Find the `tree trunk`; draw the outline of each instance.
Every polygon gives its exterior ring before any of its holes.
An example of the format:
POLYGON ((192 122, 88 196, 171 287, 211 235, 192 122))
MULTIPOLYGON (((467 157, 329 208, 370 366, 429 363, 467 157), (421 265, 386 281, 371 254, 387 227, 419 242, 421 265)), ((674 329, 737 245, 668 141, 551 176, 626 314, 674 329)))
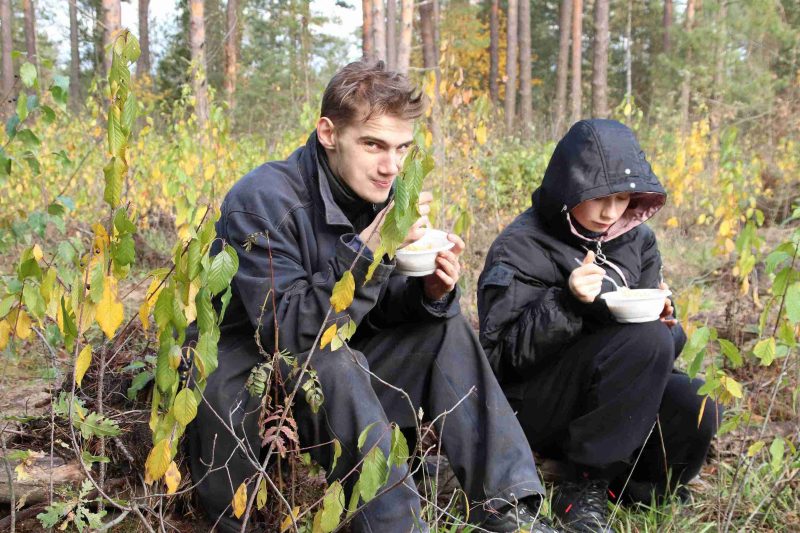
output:
POLYGON ((204 130, 209 115, 207 89, 205 45, 204 0, 190 0, 190 47, 192 66, 192 82, 196 100, 195 107, 199 129, 204 130))
POLYGON ((423 65, 425 69, 437 69, 438 65, 438 60, 437 47, 435 39, 435 25, 433 4, 433 0, 423 0, 419 5, 420 30, 423 47, 423 65))
POLYGON ((14 80, 14 69, 12 59, 12 51, 13 47, 12 34, 12 25, 11 0, 0 0, 0 18, 2 46, 2 105, 3 119, 10 115, 14 106, 13 102, 14 80))
POLYGON ((663 41, 663 53, 669 54, 671 50, 671 31, 673 19, 673 0, 664 0, 663 26, 664 30, 663 41))
POLYGON ((71 107, 74 111, 78 109, 82 100, 80 81, 80 59, 78 39, 77 4, 77 0, 69 0, 70 36, 70 49, 71 51, 69 73, 70 78, 69 85, 69 98, 71 107))
POLYGON ((372 7, 372 0, 362 0, 362 13, 363 19, 362 42, 362 56, 364 60, 369 61, 374 60, 373 30, 372 7))
POLYGON ((372 13, 373 37, 373 43, 376 59, 387 62, 386 36, 386 24, 384 6, 384 0, 373 0, 372 13))
POLYGON ((410 61, 412 38, 412 33, 414 9, 414 0, 402 0, 401 7, 401 26, 400 41, 399 45, 396 70, 403 74, 407 74, 410 66, 410 61))
POLYGON ((505 89, 505 123, 507 131, 511 132, 514 125, 517 85, 517 81, 518 61, 517 57, 518 21, 518 4, 517 0, 508 0, 507 23, 507 42, 506 71, 507 79, 505 89))
MULTIPOLYGON (((633 5, 632 0, 628 0, 627 11, 627 19, 625 37, 625 64, 626 82, 625 99, 626 103, 632 103, 632 15, 633 5)), ((625 112, 626 122, 630 121, 632 105, 625 105, 625 112)))
POLYGON ((225 65, 224 88, 227 104, 232 111, 235 107, 235 96, 237 69, 237 59, 238 37, 240 33, 238 29, 239 23, 239 17, 238 0, 228 0, 226 8, 226 35, 224 47, 225 53, 225 65))
MULTIPOLYGON (((683 76, 681 84, 680 113, 681 113, 681 128, 684 136, 688 135, 690 124, 691 79, 692 49, 688 44, 684 63, 683 76)), ((693 30, 696 11, 696 0, 688 0, 687 4, 684 24, 686 33, 690 34, 693 30)))
POLYGON ((583 4, 582 0, 573 0, 572 23, 572 55, 571 53, 572 67, 571 100, 571 123, 574 123, 581 119, 582 109, 582 82, 581 78, 582 72, 582 16, 583 4))
POLYGON ((498 84, 499 66, 499 0, 491 0, 490 17, 490 46, 489 50, 490 56, 489 89, 491 100, 496 104, 499 100, 499 88, 498 84))
POLYGON ((569 60, 570 33, 572 10, 572 0, 562 0, 561 4, 559 30, 559 46, 556 76, 556 87, 555 114, 553 128, 554 137, 562 137, 565 128, 567 91, 569 60))
POLYGON ((519 18, 520 76, 520 121, 522 132, 528 132, 533 126, 532 111, 531 60, 531 31, 530 0, 519 0, 519 18))
POLYGON ((102 0, 103 26, 102 54, 103 76, 106 77, 110 70, 112 55, 110 48, 111 43, 121 27, 121 7, 120 0, 102 0))
POLYGON ((149 25, 149 6, 150 0, 138 0, 138 7, 139 39, 141 54, 136 66, 136 76, 139 77, 147 75, 149 76, 151 67, 150 58, 149 25))
POLYGON ((715 65, 714 69, 712 98, 709 107, 709 122, 711 138, 712 170, 713 175, 716 176, 719 170, 720 144, 720 137, 722 126, 722 103, 724 95, 723 86, 725 78, 724 74, 725 58, 726 36, 727 0, 721 0, 716 16, 715 27, 715 33, 716 41, 714 51, 715 65))
POLYGON ((387 26, 386 36, 387 42, 387 68, 392 71, 396 70, 397 62, 397 37, 396 33, 397 23, 397 7, 396 0, 387 0, 387 8, 386 12, 387 26))
POLYGON ((598 118, 607 118, 609 114, 607 88, 609 36, 609 0, 595 0, 594 25, 595 26, 593 52, 592 91, 592 116, 598 118))
POLYGON ((27 60, 29 62, 35 66, 38 73, 39 67, 37 54, 36 37, 36 30, 35 11, 33 3, 33 0, 23 0, 23 5, 27 60))

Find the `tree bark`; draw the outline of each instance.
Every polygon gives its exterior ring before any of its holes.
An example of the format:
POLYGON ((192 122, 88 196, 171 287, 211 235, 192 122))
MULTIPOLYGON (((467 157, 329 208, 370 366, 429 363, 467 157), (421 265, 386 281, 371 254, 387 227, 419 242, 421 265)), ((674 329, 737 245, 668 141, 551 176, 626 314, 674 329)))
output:
MULTIPOLYGON (((626 103, 632 103, 632 20, 633 0, 628 0, 627 9, 627 18, 625 36, 625 64, 626 82, 625 99, 626 103)), ((632 109, 632 105, 626 105, 625 110, 626 123, 630 121, 630 114, 632 109)))
POLYGON ((364 60, 369 61, 374 60, 373 28, 372 9, 372 0, 362 0, 362 15, 363 19, 362 42, 362 56, 364 60))
POLYGON ((36 31, 35 8, 34 10, 33 0, 23 0, 23 5, 27 60, 29 62, 35 66, 38 72, 39 68, 37 52, 36 31))
POLYGON ((70 79, 69 84, 69 99, 71 108, 74 110, 78 109, 82 100, 80 81, 80 59, 78 39, 77 4, 77 0, 69 0, 70 36, 70 47, 71 53, 70 60, 69 75, 70 79))
POLYGON ((435 39, 435 25, 433 4, 433 0, 424 0, 419 4, 420 30, 423 47, 423 65, 425 69, 437 69, 438 65, 438 60, 437 47, 435 39))
POLYGON ((414 0, 402 0, 401 7, 401 29, 397 60, 397 65, 396 70, 403 74, 407 74, 410 66, 410 61, 412 38, 412 33, 414 9, 414 0))
POLYGON ((397 7, 396 0, 387 0, 387 8, 386 12, 387 28, 386 34, 387 44, 387 66, 389 70, 394 71, 396 70, 397 62, 397 36, 396 32, 397 24, 397 7))
POLYGON ((583 4, 582 0, 573 0, 572 23, 572 52, 571 56, 572 64, 571 103, 571 123, 574 123, 581 119, 582 109, 582 35, 582 16, 583 4))
POLYGON ((373 0, 372 11, 373 37, 373 44, 376 59, 387 62, 386 36, 386 24, 384 6, 384 0, 373 0))
POLYGON ((609 27, 609 0, 595 0, 594 24, 595 28, 594 37, 592 83, 592 116, 598 118, 605 118, 609 116, 607 79, 608 71, 609 27))
POLYGON ((207 89, 205 45, 204 0, 190 0, 190 49, 192 64, 192 80, 195 97, 195 110, 197 117, 198 125, 201 130, 205 128, 209 115, 207 89))
POLYGON ((505 90, 505 123, 507 131, 510 133, 514 125, 516 99, 518 62, 517 53, 518 25, 518 4, 517 0, 508 0, 507 23, 507 43, 506 66, 506 76, 507 78, 505 90))
POLYGON ((11 112, 14 106, 13 101, 14 96, 13 94, 15 83, 12 56, 13 43, 12 38, 12 25, 11 0, 0 0, 0 16, 2 48, 2 105, 3 119, 12 113, 11 112))
POLYGON ((554 137, 562 137, 565 128, 567 92, 569 59, 570 33, 572 10, 572 0, 562 0, 561 4, 559 30, 559 47, 557 63, 556 82, 555 116, 553 126, 554 137))
POLYGON ((110 51, 110 46, 121 26, 121 7, 120 0, 102 0, 103 26, 102 54, 103 76, 106 77, 110 70, 112 55, 110 51))
MULTIPOLYGON (((688 135, 690 124, 691 79, 692 47, 688 44, 684 63, 683 78, 681 84, 680 111, 681 115, 681 129, 684 136, 688 135)), ((692 31, 694 26, 694 21, 697 7, 696 0, 688 0, 686 10, 684 24, 685 30, 689 35, 692 31)))
POLYGON ((239 23, 239 7, 238 0, 228 0, 226 8, 226 35, 224 47, 225 55, 225 65, 224 90, 229 109, 233 110, 235 107, 235 96, 237 69, 238 36, 241 34, 238 29, 239 23))
POLYGON ((663 26, 664 30, 663 41, 663 53, 669 54, 671 50, 671 33, 673 18, 673 0, 664 0, 663 26))
POLYGON ((489 89, 491 100, 496 104, 499 100, 499 88, 498 84, 499 66, 499 0, 490 0, 491 4, 490 11, 490 46, 489 50, 490 56, 489 89))
POLYGON ((519 87, 520 93, 520 124, 523 132, 529 131, 532 127, 532 96, 531 73, 531 31, 530 0, 519 0, 519 15, 520 79, 519 87))
POLYGON ((150 57, 149 26, 149 6, 150 0, 138 0, 138 7, 139 39, 141 54, 136 66, 136 77, 150 75, 151 66, 150 57))
POLYGON ((726 36, 727 0, 721 0, 716 16, 715 27, 715 33, 716 41, 714 51, 715 65, 714 69, 712 98, 709 107, 709 122, 711 138, 712 172, 714 176, 718 175, 720 160, 720 136, 722 128, 722 103, 724 95, 723 86, 725 79, 725 60, 726 36))

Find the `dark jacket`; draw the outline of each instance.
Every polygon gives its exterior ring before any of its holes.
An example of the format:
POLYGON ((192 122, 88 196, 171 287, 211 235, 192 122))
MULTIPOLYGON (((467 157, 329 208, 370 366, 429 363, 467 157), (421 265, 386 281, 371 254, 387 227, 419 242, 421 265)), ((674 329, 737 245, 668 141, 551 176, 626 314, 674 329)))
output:
MULTIPOLYGON (((260 325, 261 344, 268 353, 274 349, 273 302, 275 298, 280 348, 297 355, 311 349, 330 305, 329 299, 334 285, 354 263, 355 295, 352 305, 340 313, 331 312, 329 322, 345 323, 348 317, 358 324, 366 321, 371 328, 381 328, 408 321, 457 315, 460 311, 455 294, 448 305, 429 305, 423 296, 421 278, 411 278, 394 273, 394 263, 385 259, 377 268, 371 281, 364 284, 365 274, 371 262, 369 253, 357 258, 358 238, 351 223, 334 200, 329 183, 318 161, 316 133, 312 133, 306 145, 295 151, 287 160, 267 163, 253 170, 234 185, 222 204, 222 214, 216 226, 218 237, 234 247, 239 257, 239 269, 233 280, 232 297, 221 328, 221 348, 239 336, 253 337, 255 326, 260 325), (253 244, 248 252, 244 245, 248 240, 253 244)), ((226 364, 221 352, 220 365, 226 364)))
MULTIPOLYGON (((490 248, 479 282, 478 307, 480 318, 480 340, 501 383, 506 384, 524 380, 525 370, 551 360, 587 329, 612 320, 604 301, 598 298, 591 304, 585 304, 576 299, 568 287, 569 276, 590 249, 597 252, 599 265, 604 255, 608 263, 600 265, 621 285, 625 283, 632 288, 656 287, 660 279, 661 260, 653 231, 642 223, 664 205, 666 195, 631 130, 614 120, 589 120, 576 123, 558 144, 551 158, 541 185, 532 195, 532 206, 513 221, 499 236, 490 248), (569 212, 581 202, 621 192, 633 192, 629 207, 617 223, 604 234, 589 238, 571 223, 569 212)), ((604 282, 603 292, 612 288, 608 282, 604 282)))

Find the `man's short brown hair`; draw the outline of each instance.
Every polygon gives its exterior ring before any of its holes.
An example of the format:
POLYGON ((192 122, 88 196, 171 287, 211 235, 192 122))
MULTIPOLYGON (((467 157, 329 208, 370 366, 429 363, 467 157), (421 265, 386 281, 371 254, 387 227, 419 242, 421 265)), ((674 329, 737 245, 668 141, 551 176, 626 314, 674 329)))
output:
POLYGON ((321 108, 321 116, 329 119, 338 127, 344 127, 359 119, 365 122, 374 116, 387 115, 412 120, 419 118, 425 111, 427 100, 405 75, 387 70, 383 61, 367 62, 362 60, 350 63, 337 72, 330 81, 324 92, 321 108))

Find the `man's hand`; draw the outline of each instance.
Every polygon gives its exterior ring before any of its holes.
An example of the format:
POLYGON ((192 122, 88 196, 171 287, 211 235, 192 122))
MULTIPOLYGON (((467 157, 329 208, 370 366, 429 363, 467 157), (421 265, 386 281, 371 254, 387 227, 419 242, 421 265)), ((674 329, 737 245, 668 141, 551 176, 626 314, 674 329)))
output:
MULTIPOLYGON (((420 193, 417 209, 420 215, 418 219, 409 230, 400 248, 404 247, 414 242, 422 237, 429 223, 427 215, 431 212, 430 204, 433 198, 430 192, 424 191, 420 193)), ((388 206, 378 213, 374 220, 359 235, 361 239, 373 253, 380 245, 380 230, 385 220, 386 215, 393 206, 395 202, 391 202, 388 206)))
POLYGON ((569 289, 578 300, 584 303, 592 303, 601 291, 603 277, 606 271, 593 263, 595 256, 595 252, 589 251, 583 260, 582 265, 573 270, 568 280, 569 289))
POLYGON ((434 301, 442 299, 454 289, 460 277, 460 270, 459 257, 465 248, 465 243, 458 235, 452 234, 448 234, 448 240, 454 243, 453 248, 438 253, 436 260, 437 268, 435 272, 423 278, 423 288, 425 297, 429 300, 434 301))
MULTIPOLYGON (((665 298, 664 306, 660 315, 660 320, 666 324, 670 328, 674 327, 677 323, 677 319, 673 317, 674 318, 668 318, 674 315, 674 309, 671 301, 669 297, 665 298)), ((668 290, 669 288, 667 284, 663 281, 659 284, 659 288, 663 290, 668 290)))

